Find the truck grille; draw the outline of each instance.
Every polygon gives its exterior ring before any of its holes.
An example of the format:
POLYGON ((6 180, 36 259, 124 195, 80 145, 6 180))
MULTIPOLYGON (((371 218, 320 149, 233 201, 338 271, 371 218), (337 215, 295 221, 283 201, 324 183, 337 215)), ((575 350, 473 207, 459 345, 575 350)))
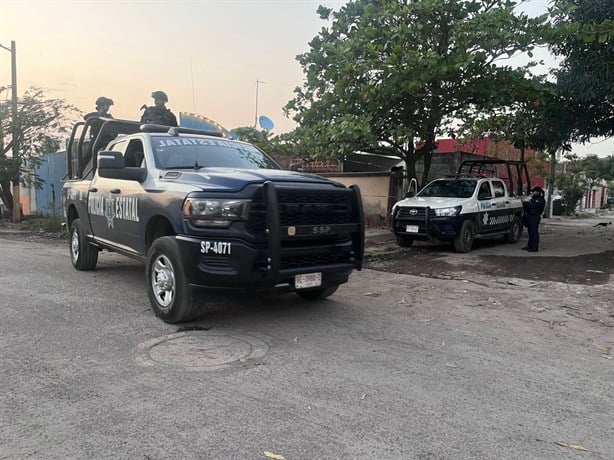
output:
MULTIPOLYGON (((343 189, 337 190, 328 190, 320 192, 283 189, 279 188, 278 198, 281 226, 320 225, 345 224, 352 221, 351 195, 348 190, 343 189)), ((259 190, 252 198, 248 228, 255 233, 264 232, 266 225, 266 212, 262 190, 259 190)))
MULTIPOLYGON (((401 207, 397 212, 397 219, 423 220, 426 218, 426 207, 401 207)), ((434 211, 429 209, 429 217, 434 217, 435 215, 434 211)))
MULTIPOLYGON (((275 188, 277 195, 280 227, 296 227, 305 226, 332 227, 331 232, 292 235, 284 232, 280 235, 280 248, 279 270, 300 269, 324 265, 354 263, 355 257, 351 244, 347 244, 353 238, 346 224, 358 223, 358 210, 353 208, 355 202, 353 190, 329 187, 321 189, 295 189, 279 185, 275 188), (334 230, 334 225, 345 225, 345 230, 334 230)), ((254 193, 250 207, 250 215, 246 227, 254 236, 257 242, 266 243, 266 207, 263 190, 259 189, 254 193)))

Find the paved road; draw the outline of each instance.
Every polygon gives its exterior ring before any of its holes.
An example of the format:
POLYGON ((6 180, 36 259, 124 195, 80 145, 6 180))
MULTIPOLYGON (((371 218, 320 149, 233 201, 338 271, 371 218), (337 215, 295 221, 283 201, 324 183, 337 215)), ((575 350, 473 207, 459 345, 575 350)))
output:
POLYGON ((614 285, 582 286, 490 278, 489 283, 428 278, 366 270, 357 274, 328 301, 313 304, 291 295, 278 298, 238 299, 219 305, 196 324, 169 326, 155 318, 147 304, 142 265, 104 253, 98 271, 86 273, 72 270, 65 245, 0 239, 0 458, 260 459, 268 452, 290 459, 425 459, 612 458, 614 454, 614 390, 613 329, 573 315, 585 297, 597 305, 613 298, 614 285))

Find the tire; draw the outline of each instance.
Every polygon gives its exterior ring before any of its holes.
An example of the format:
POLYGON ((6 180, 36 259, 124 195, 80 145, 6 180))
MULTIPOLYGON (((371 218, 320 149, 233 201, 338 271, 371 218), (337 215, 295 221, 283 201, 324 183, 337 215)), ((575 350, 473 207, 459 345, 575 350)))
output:
POLYGON ((520 220, 518 217, 514 217, 509 230, 507 234, 506 234, 504 238, 506 243, 512 244, 516 243, 520 240, 522 233, 522 225, 520 220))
POLYGON ((71 258, 72 265, 78 270, 82 271, 93 270, 96 266, 99 252, 97 248, 89 243, 85 235, 81 224, 80 219, 75 219, 72 223, 70 227, 69 249, 71 258))
POLYGON ((397 236, 397 242, 399 246, 404 247, 411 247, 414 241, 414 238, 405 236, 397 236))
POLYGON ((457 252, 465 253, 470 252, 473 242, 475 234, 474 225, 470 220, 465 220, 462 225, 458 237, 454 241, 454 247, 457 252))
POLYGON ((174 236, 164 236, 156 239, 152 244, 147 254, 146 269, 147 291, 151 306, 156 316, 168 323, 174 323, 192 320, 196 315, 196 308, 191 289, 187 281, 180 255, 178 244, 174 236))
POLYGON ((334 284, 333 286, 323 287, 325 288, 314 289, 303 291, 295 291, 297 295, 304 299, 313 301, 317 300, 321 300, 325 299, 330 296, 336 292, 339 286, 334 284))

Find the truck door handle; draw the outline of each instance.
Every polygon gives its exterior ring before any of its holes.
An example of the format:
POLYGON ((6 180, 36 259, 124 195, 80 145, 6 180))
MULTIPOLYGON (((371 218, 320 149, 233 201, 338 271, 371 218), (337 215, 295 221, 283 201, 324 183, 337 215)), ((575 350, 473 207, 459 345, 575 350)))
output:
POLYGON ((99 190, 97 188, 93 187, 94 188, 90 188, 89 191, 89 192, 94 193, 95 193, 99 190))
POLYGON ((506 200, 505 204, 509 204, 511 202, 507 201, 506 200))
POLYGON ((117 194, 121 193, 121 190, 117 188, 113 189, 111 189, 110 192, 112 194, 117 194))

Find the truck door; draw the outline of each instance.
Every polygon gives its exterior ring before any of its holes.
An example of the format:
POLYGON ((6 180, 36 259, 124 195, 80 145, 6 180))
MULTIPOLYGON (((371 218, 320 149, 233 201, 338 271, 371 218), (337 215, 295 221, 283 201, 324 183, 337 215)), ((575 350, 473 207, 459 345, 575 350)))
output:
MULTIPOLYGON (((120 189, 115 198, 116 206, 116 231, 121 234, 122 242, 131 252, 142 252, 144 249, 144 224, 141 220, 141 212, 144 198, 146 194, 142 184, 135 180, 118 180, 116 189, 120 189)), ((124 154, 125 164, 127 168, 146 167, 146 163, 143 143, 141 139, 131 139, 124 154)))
MULTIPOLYGON (((94 174, 90 185, 88 197, 88 212, 94 237, 102 242, 110 244, 116 244, 114 233, 114 208, 113 197, 110 190, 114 187, 113 180, 99 177, 97 171, 94 174)), ((128 144, 128 140, 120 140, 109 145, 109 150, 124 153, 128 144)))
POLYGON ((485 181, 480 184, 478 191, 478 195, 479 217, 478 221, 479 229, 479 233, 483 234, 492 231, 492 224, 491 220, 493 216, 493 212, 495 211, 495 204, 493 199, 493 195, 489 181, 485 181))
MULTIPOLYGON (((145 193, 141 184, 135 180, 114 179, 104 178, 96 174, 90 188, 90 197, 88 205, 95 237, 105 243, 116 247, 128 252, 137 253, 141 248, 143 238, 140 234, 140 211, 141 199, 145 193)), ((124 159, 128 167, 140 167, 143 160, 143 145, 141 139, 134 139, 121 141, 111 145, 110 149, 124 154, 124 159)))
POLYGON ((498 179, 493 179, 491 182, 494 196, 492 202, 495 209, 493 212, 493 231, 503 231, 509 228, 510 223, 513 217, 513 212, 511 200, 506 190, 504 182, 498 179))

